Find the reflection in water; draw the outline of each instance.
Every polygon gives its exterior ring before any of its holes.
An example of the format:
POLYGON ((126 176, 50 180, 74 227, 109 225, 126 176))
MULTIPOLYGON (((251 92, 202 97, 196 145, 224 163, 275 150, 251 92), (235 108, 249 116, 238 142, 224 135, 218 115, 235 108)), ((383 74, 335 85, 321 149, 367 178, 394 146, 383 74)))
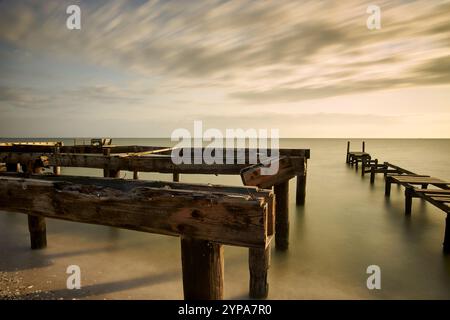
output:
MULTIPOLYGON (((362 178, 359 173, 343 164, 347 141, 336 139, 287 139, 281 141, 281 147, 311 148, 311 158, 309 162, 306 205, 300 208, 295 206, 295 180, 290 182, 290 249, 286 252, 276 252, 272 247, 272 258, 269 277, 270 286, 269 299, 286 299, 363 298, 372 299, 427 298, 450 299, 450 257, 442 254, 442 244, 445 221, 443 212, 414 198, 412 215, 405 218, 403 188, 392 188, 391 198, 384 197, 384 177, 378 173, 374 185, 369 184, 369 174, 362 178), (366 287, 366 267, 373 264, 381 266, 382 290, 370 292, 366 287)), ((84 225, 53 220, 48 223, 48 249, 38 252, 28 250, 28 234, 25 216, 14 214, 0 214, 0 271, 14 272, 17 268, 30 283, 43 279, 38 285, 45 286, 45 281, 52 279, 51 288, 55 295, 70 296, 65 289, 65 266, 72 264, 81 265, 85 290, 71 297, 88 298, 130 298, 151 299, 182 298, 180 252, 179 239, 175 238, 98 226, 84 225)), ((450 180, 450 140, 386 140, 367 140, 366 150, 381 161, 388 161, 418 173, 424 173, 450 180)), ((226 246, 225 251, 225 298, 248 298, 248 249, 226 246)), ((215 183, 241 185, 240 177, 234 176, 181 175, 181 182, 215 183)), ((145 139, 115 139, 114 143, 127 144, 168 145, 168 141, 145 139)), ((102 175, 101 170, 63 168, 62 174, 102 175)), ((171 175, 141 173, 140 179, 171 180, 171 175)), ((133 174, 123 172, 126 176, 131 178, 133 174)))

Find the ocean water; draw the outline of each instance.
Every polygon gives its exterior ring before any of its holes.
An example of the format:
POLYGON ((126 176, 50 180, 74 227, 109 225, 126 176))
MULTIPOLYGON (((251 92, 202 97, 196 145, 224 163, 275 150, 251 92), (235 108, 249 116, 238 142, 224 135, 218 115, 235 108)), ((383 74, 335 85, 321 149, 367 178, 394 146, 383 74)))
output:
MULTIPOLYGON (((404 189, 393 186, 391 197, 385 200, 383 176, 379 173, 373 186, 369 184, 369 176, 363 177, 345 164, 346 139, 281 139, 280 146, 286 148, 311 148, 311 158, 308 162, 306 203, 304 207, 295 205, 295 178, 290 183, 290 246, 287 252, 278 252, 272 246, 272 258, 269 274, 269 299, 450 299, 450 257, 441 253, 446 214, 433 206, 418 199, 413 199, 413 211, 411 217, 404 217, 404 189), (366 270, 369 265, 378 265, 381 269, 381 290, 369 290, 366 285, 367 276, 366 270)), ((0 270, 8 275, 19 274, 23 282, 50 292, 49 297, 96 299, 182 299, 180 247, 178 238, 47 219, 48 249, 31 252, 25 215, 1 212, 0 217, 0 270), (80 265, 82 274, 82 290, 66 290, 66 268, 70 265, 80 265)), ((450 181, 450 140, 402 139, 366 139, 366 151, 381 162, 388 161, 418 173, 427 174, 450 181)), ((225 299, 246 299, 248 294, 248 249, 225 245, 225 299)), ((233 176, 181 175, 181 182, 215 183, 241 185, 240 177, 233 176)), ((162 139, 113 139, 114 144, 171 145, 170 141, 162 139)), ((101 170, 77 168, 62 168, 62 174, 102 176, 101 170)), ((171 180, 171 175, 141 173, 139 179, 171 180)), ((361 149, 361 140, 352 140, 352 151, 361 149)), ((131 172, 122 172, 122 177, 132 178, 131 172)), ((73 143, 71 139, 63 140, 68 144, 73 143)))

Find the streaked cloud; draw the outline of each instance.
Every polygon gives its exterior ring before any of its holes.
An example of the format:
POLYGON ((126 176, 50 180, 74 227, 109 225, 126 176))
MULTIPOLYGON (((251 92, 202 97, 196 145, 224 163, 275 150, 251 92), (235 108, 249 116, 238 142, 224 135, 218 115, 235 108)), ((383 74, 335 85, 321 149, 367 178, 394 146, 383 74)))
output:
MULTIPOLYGON (((217 0, 203 1, 166 0, 162 1, 17 1, 0 1, 0 71, 9 76, 0 80, 0 113, 33 106, 48 112, 57 108, 62 113, 66 110, 95 113, 113 108, 114 116, 127 116, 127 110, 132 110, 144 118, 172 116, 186 117, 193 114, 220 117, 224 108, 232 111, 235 119, 245 119, 243 108, 262 108, 266 116, 269 109, 283 110, 286 118, 292 118, 305 112, 305 102, 384 91, 427 86, 444 86, 450 84, 450 1, 375 1, 382 9, 382 30, 371 31, 366 29, 367 1, 254 1, 250 0, 228 1, 217 0), (78 2, 82 11, 82 31, 70 31, 65 28, 66 6, 78 2), (28 74, 23 65, 39 64, 44 56, 46 60, 46 72, 28 74), (77 65, 95 68, 92 74, 78 72, 77 65)), ((329 105, 329 115, 336 115, 335 106, 329 105)), ((389 121, 381 114, 371 118, 389 121)), ((15 110, 17 119, 22 115, 15 110)))

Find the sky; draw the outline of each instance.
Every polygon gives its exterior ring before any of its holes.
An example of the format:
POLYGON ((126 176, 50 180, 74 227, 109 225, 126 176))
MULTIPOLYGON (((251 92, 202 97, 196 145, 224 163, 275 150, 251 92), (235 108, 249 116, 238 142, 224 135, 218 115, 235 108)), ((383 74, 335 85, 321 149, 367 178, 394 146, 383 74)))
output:
POLYGON ((342 138, 346 137, 387 138, 450 138, 450 1, 380 1, 318 1, 206 0, 152 1, 0 0, 0 137, 169 137, 176 128, 185 128, 193 132, 194 120, 202 120, 204 128, 233 129, 278 129, 282 137, 309 138, 342 138), (68 30, 66 8, 74 3, 81 8, 81 30, 68 30), (365 11, 371 3, 381 8, 381 29, 369 30, 366 25, 369 14, 365 11))

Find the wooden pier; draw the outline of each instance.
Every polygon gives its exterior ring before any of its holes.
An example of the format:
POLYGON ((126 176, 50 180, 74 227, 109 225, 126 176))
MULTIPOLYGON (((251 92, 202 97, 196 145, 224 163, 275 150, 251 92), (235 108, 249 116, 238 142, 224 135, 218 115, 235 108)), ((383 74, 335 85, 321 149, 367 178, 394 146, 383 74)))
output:
POLYGON ((305 204, 306 172, 309 149, 280 149, 278 158, 270 160, 279 162, 279 170, 275 175, 263 176, 257 167, 266 166, 260 159, 258 150, 248 149, 225 149, 221 150, 191 149, 190 154, 183 154, 185 150, 155 146, 115 146, 100 140, 90 145, 65 146, 59 142, 35 143, 0 143, 0 163, 6 163, 0 177, 0 208, 7 211, 14 211, 28 214, 32 249, 38 249, 46 246, 45 217, 88 223, 92 223, 147 232, 177 236, 181 237, 184 294, 186 299, 220 299, 223 294, 223 263, 222 244, 249 247, 250 298, 265 298, 268 293, 268 270, 270 263, 270 240, 275 235, 276 248, 282 250, 288 249, 289 225, 289 179, 297 177, 296 204, 305 204), (245 187, 218 186, 137 180, 139 172, 172 173, 174 181, 180 181, 180 174, 223 174, 240 175, 245 187), (105 179, 69 176, 60 176, 60 167, 81 167, 103 169, 105 179), (213 155, 217 152, 234 155, 234 163, 207 164, 197 156, 207 152, 213 155), (171 157, 172 151, 192 158, 192 163, 174 164, 171 157), (121 170, 132 171, 133 180, 119 179, 121 170), (53 167, 53 175, 42 175, 43 167, 53 167), (252 165, 249 157, 257 154, 259 164, 252 165), (165 217, 158 221, 156 212, 165 217), (75 210, 80 204, 84 204, 82 210, 75 210), (273 188, 273 192, 259 188, 273 188), (252 170, 252 177, 247 175, 252 170))
MULTIPOLYGON (((55 142, 54 145, 46 144, 6 143, 0 145, 0 162, 12 165, 21 164, 25 171, 34 169, 25 167, 29 166, 46 167, 50 166, 57 170, 61 167, 79 167, 103 169, 105 177, 119 177, 121 171, 132 171, 134 178, 138 178, 138 172, 168 173, 173 175, 174 181, 180 181, 180 174, 209 174, 240 175, 253 165, 250 160, 250 154, 256 154, 259 162, 259 150, 249 149, 231 149, 213 150, 205 148, 198 149, 192 148, 189 155, 184 155, 184 150, 157 146, 140 146, 88 145, 64 146, 59 142, 55 142), (234 159, 233 163, 206 164, 203 158, 198 156, 208 152, 213 155, 217 152, 222 152, 223 160, 230 152, 234 159), (172 152, 177 152, 182 156, 187 156, 192 160, 190 164, 174 164, 171 156, 172 152)), ((280 167, 279 172, 272 177, 273 181, 271 185, 266 183, 262 186, 243 178, 244 185, 257 186, 264 188, 271 188, 278 184, 288 183, 289 179, 297 177, 296 204, 301 205, 305 204, 306 190, 307 161, 311 155, 309 149, 279 149, 279 160, 272 160, 285 163, 286 159, 290 168, 280 167), (286 171, 292 171, 296 174, 285 174, 286 171)), ((286 233, 279 232, 276 236, 275 245, 280 251, 288 248, 288 234, 289 216, 288 205, 280 205, 277 211, 277 224, 282 226, 286 233)), ((275 188, 276 195, 282 204, 284 198, 288 199, 288 188, 275 188)))
MULTIPOLYGON (((405 187, 405 216, 411 215, 412 209, 412 198, 420 198, 430 203, 441 210, 446 214, 446 220, 443 245, 443 251, 450 254, 450 182, 426 175, 418 174, 389 162, 378 163, 378 159, 372 160, 370 156, 365 156, 359 160, 362 164, 362 174, 370 172, 370 183, 373 184, 377 173, 383 173, 385 180, 385 196, 389 197, 391 193, 391 185, 396 184, 405 187), (429 185, 436 188, 429 189, 429 185)), ((347 143, 347 163, 351 164, 351 161, 357 161, 349 150, 350 142, 347 143)), ((363 142, 363 149, 365 144, 363 142)))
MULTIPOLYGON (((350 141, 348 141, 347 144, 346 163, 350 165, 355 167, 356 171, 358 171, 358 164, 361 162, 363 169, 365 165, 371 161, 371 156, 369 153, 365 152, 365 144, 364 140, 362 143, 362 147, 361 151, 351 151, 350 148, 350 141)), ((362 171, 364 175, 364 168, 362 171)))

